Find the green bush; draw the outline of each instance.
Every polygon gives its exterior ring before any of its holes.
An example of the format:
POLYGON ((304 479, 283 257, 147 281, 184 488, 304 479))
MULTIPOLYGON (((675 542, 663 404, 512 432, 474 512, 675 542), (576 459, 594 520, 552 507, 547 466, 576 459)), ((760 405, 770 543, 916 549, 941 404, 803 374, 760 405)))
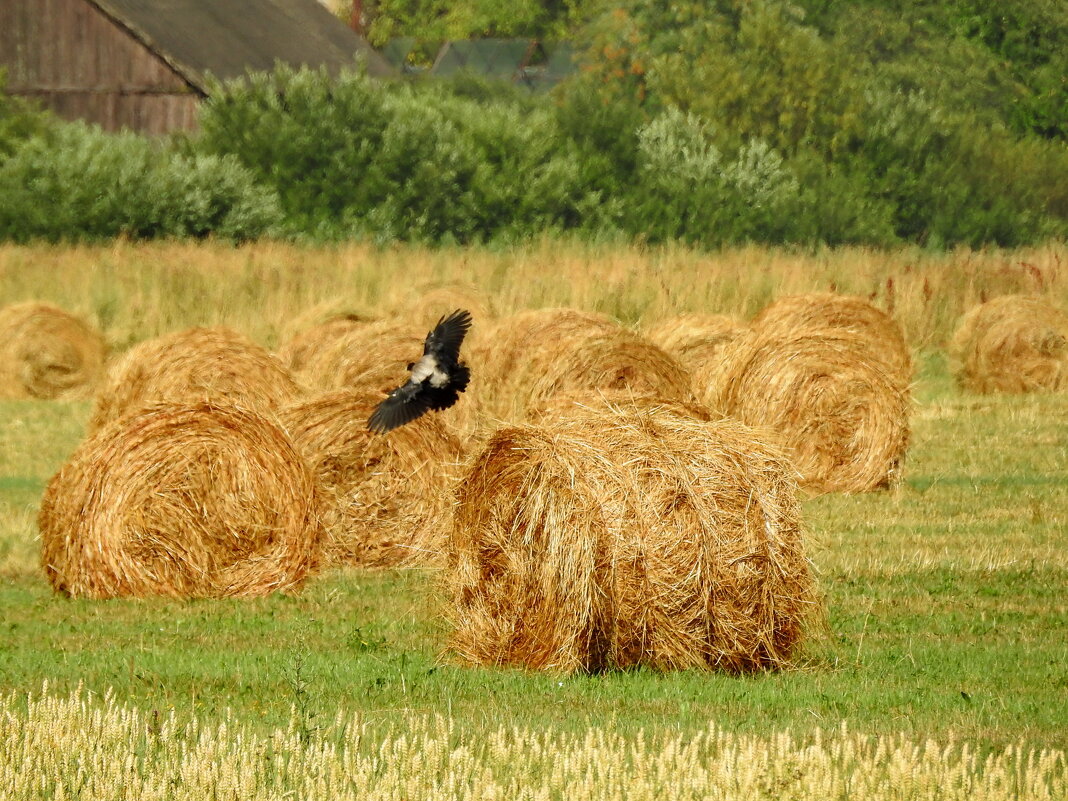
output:
POLYGON ((0 238, 24 241, 33 239, 60 240, 95 240, 121 235, 133 238, 205 236, 212 235, 234 239, 256 238, 270 231, 281 219, 277 201, 271 192, 256 186, 249 174, 233 158, 179 154, 134 134, 109 135, 96 128, 79 123, 58 125, 45 134, 26 139, 0 166, 0 238))
POLYGON ((51 118, 46 113, 38 111, 30 103, 5 93, 6 73, 0 68, 0 161, 8 156, 28 138, 43 133, 51 123, 51 118))

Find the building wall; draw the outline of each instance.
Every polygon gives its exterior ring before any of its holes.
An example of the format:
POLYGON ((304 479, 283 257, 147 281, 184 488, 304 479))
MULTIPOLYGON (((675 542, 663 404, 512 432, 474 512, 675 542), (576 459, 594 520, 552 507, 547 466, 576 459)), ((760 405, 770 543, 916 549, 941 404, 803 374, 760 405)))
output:
POLYGON ((168 65, 86 0, 1 0, 0 5, 0 68, 6 69, 8 93, 34 99, 66 119, 82 119, 97 123, 108 130, 130 129, 151 134, 194 128, 200 95, 168 65))

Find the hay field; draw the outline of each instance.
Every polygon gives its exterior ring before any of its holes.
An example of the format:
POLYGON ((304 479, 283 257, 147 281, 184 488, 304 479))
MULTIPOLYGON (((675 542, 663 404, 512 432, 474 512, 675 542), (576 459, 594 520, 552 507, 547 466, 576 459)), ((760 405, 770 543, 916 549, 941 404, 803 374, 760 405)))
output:
POLYGON ((47 482, 83 440, 92 411, 90 400, 2 399, 0 410, 0 798, 56 798, 58 789, 87 798, 236 798, 493 798, 702 798, 910 798, 1053 799, 1068 796, 1068 410, 1068 394, 974 395, 955 387, 945 351, 961 313, 983 300, 1009 293, 1035 293, 1068 309, 1068 247, 1052 246, 1032 251, 935 254, 849 250, 812 254, 746 249, 719 254, 603 249, 549 243, 515 251, 342 248, 321 251, 272 244, 243 247, 117 244, 104 248, 0 248, 0 305, 38 299, 90 319, 116 356, 143 340, 192 326, 226 325, 270 349, 283 343, 296 317, 317 307, 372 311, 415 305, 417 286, 473 285, 487 292, 497 313, 567 304, 645 326, 677 314, 707 312, 749 319, 776 296, 833 289, 869 297, 901 323, 916 363, 911 441, 900 484, 886 492, 810 497, 802 503, 812 559, 828 610, 828 627, 792 670, 742 677, 694 671, 659 674, 649 670, 566 677, 463 666, 441 654, 447 638, 434 570, 333 568, 309 580, 302 592, 256 598, 71 600, 53 594, 40 567, 36 515, 47 482))

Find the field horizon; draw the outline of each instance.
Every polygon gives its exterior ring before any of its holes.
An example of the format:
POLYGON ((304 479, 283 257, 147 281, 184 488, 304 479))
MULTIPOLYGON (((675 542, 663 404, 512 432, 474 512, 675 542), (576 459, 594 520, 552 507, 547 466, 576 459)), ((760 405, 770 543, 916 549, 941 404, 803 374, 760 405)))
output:
POLYGON ((911 442, 901 483, 886 492, 804 497, 808 552, 827 606, 827 630, 815 632, 790 670, 741 676, 694 671, 661 674, 646 670, 568 676, 463 666, 447 653, 437 575, 428 569, 330 569, 310 579, 302 592, 249 600, 69 599, 53 593, 40 568, 36 513, 45 485, 83 438, 91 414, 90 401, 0 400, 0 743, 1 796, 47 798, 61 783, 72 796, 79 768, 100 774, 82 797, 111 798, 120 777, 106 763, 127 749, 144 798, 194 798, 164 784, 223 757, 282 768, 215 780, 247 797, 337 797, 402 776, 384 762, 362 762, 369 754, 405 760, 414 785, 375 797, 520 797, 515 788, 541 788, 528 797, 578 797, 584 761, 617 760, 619 772, 588 768, 606 797, 655 798, 685 769, 696 777, 684 798, 725 791, 714 776, 733 771, 728 797, 848 798, 852 771, 872 798, 1065 798, 1068 738, 1068 394, 975 395, 956 388, 944 349, 961 314, 982 299, 1010 293, 1036 294, 1068 310, 1068 246, 1057 243, 1023 251, 787 251, 750 247, 716 253, 543 242, 507 250, 332 247, 117 242, 110 246, 0 246, 0 306, 32 299, 54 303, 97 324, 116 355, 141 340, 192 325, 229 325, 273 349, 306 324, 336 311, 402 314, 436 287, 474 288, 497 314, 558 304, 605 313, 636 329, 677 313, 703 311, 749 318, 774 297, 808 291, 839 291, 869 298, 900 321, 916 362, 911 442), (70 747, 69 760, 51 767, 42 755, 56 727, 99 731, 100 738, 53 735, 70 747), (18 779, 18 764, 32 764, 52 778, 38 785, 18 779), (763 767, 748 780, 731 753, 748 754, 763 767), (885 790, 910 770, 920 779, 900 796, 885 790), (557 776, 545 751, 577 754, 557 776), (936 754, 951 754, 942 773, 933 768, 936 754), (643 764, 658 774, 641 785, 643 764))

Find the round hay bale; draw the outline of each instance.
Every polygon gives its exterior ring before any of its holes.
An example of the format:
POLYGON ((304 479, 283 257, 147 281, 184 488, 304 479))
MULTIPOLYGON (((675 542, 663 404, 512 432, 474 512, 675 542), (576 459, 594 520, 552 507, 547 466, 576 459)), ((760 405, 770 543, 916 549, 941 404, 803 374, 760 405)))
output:
MULTIPOLYGON (((392 306, 392 315, 398 319, 422 325, 428 322, 432 323, 455 309, 467 309, 471 314, 473 319, 481 324, 480 328, 484 328, 486 323, 497 316, 492 298, 486 293, 473 285, 459 283, 440 285, 423 285, 415 289, 403 301, 392 306)), ((474 334, 479 329, 473 329, 474 334)))
POLYGON ((517 425, 497 431, 459 486, 444 578, 450 596, 451 648, 466 661, 486 665, 516 665, 555 671, 598 671, 644 665, 658 670, 701 668, 736 672, 779 668, 795 653, 820 606, 804 551, 794 473, 786 457, 751 429, 733 420, 706 421, 672 407, 629 401, 574 408, 546 425, 517 425))
MULTIPOLYGON (((345 389, 374 391, 380 402, 388 392, 405 383, 410 376, 407 365, 416 361, 422 354, 426 336, 438 318, 434 318, 426 325, 390 319, 359 325, 337 337, 333 344, 313 354, 301 375, 306 383, 323 391, 345 389)), ((466 437, 477 428, 480 417, 480 410, 474 393, 469 388, 454 407, 431 415, 466 437)), ((461 353, 461 361, 468 361, 466 343, 461 353)), ((477 384, 481 376, 473 370, 472 382, 477 384)), ((366 416, 360 423, 366 424, 366 416)))
POLYGON ((784 340, 759 335, 741 338, 725 353, 725 369, 711 402, 714 407, 746 423, 771 428, 791 456, 802 477, 802 486, 816 492, 864 492, 888 487, 899 478, 909 439, 910 394, 908 384, 898 378, 852 337, 807 336, 784 340))
POLYGON ((331 561, 365 566, 430 565, 439 563, 445 524, 451 508, 450 489, 462 457, 461 445, 437 415, 426 415, 383 436, 370 434, 365 423, 382 396, 366 390, 340 390, 298 403, 283 410, 281 420, 319 481, 325 506, 322 516, 327 530, 325 553, 331 561))
POLYGON ((85 321, 55 306, 43 303, 27 302, 0 308, 0 396, 12 398, 32 398, 49 399, 83 397, 90 395, 103 373, 107 347, 101 334, 85 321))
POLYGON ((329 350, 337 341, 350 332, 359 329, 372 321, 370 317, 356 313, 337 313, 296 328, 295 333, 286 339, 276 352, 278 358, 294 375, 303 376, 311 362, 321 353, 329 350))
POLYGON ((88 438, 47 485, 38 516, 44 573, 55 590, 77 597, 100 598, 159 595, 181 597, 255 596, 298 588, 317 564, 322 538, 315 478, 281 427, 255 413, 232 406, 193 405, 160 405, 120 419, 88 438))
POLYGON ((868 349, 872 357, 879 359, 903 381, 911 381, 913 368, 910 351, 899 324, 888 314, 874 306, 865 298, 834 293, 810 293, 779 298, 763 309, 751 322, 751 327, 766 339, 790 339, 802 336, 824 336, 854 339, 868 349))
POLYGON ((480 398, 488 413, 505 420, 521 420, 528 407, 556 394, 589 389, 625 390, 635 395, 650 395, 667 399, 690 400, 690 376, 677 361, 658 347, 605 316, 569 309, 544 309, 523 312, 497 321, 490 335, 484 338, 484 346, 475 350, 471 358, 473 376, 481 369, 480 398))
POLYGON ((965 390, 978 393, 1022 393, 1040 391, 1062 391, 1068 388, 1068 315, 1039 298, 1016 295, 995 298, 971 309, 962 318, 950 344, 949 351, 951 369, 959 386, 965 390))
POLYGON ((720 358, 723 348, 747 328, 743 323, 728 315, 694 313, 679 315, 667 318, 646 329, 643 333, 646 338, 674 357, 692 373, 702 370, 711 362, 720 358))
POLYGON ((98 390, 89 427, 92 432, 120 417, 157 403, 224 402, 271 415, 300 393, 300 388, 280 361, 250 339, 226 327, 188 329, 144 342, 131 349, 109 369, 107 377, 98 390))
POLYGON ((321 390, 326 390, 363 388, 385 393, 405 382, 408 377, 407 364, 416 361, 422 353, 426 332, 416 326, 393 319, 350 325, 347 330, 338 332, 327 345, 309 354, 301 374, 309 385, 321 390))

